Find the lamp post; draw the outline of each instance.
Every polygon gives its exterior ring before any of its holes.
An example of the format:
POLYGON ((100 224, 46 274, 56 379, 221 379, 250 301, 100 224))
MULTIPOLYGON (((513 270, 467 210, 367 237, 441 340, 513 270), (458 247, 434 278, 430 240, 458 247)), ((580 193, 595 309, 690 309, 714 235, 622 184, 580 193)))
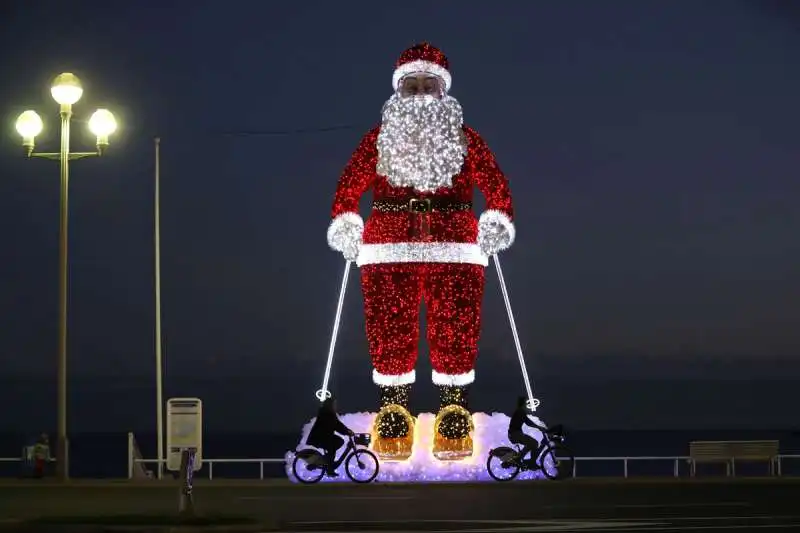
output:
POLYGON ((98 109, 89 119, 89 128, 96 137, 96 152, 70 152, 70 126, 73 113, 73 106, 82 98, 83 90, 79 79, 73 73, 63 73, 55 78, 51 87, 51 95, 60 106, 60 151, 56 153, 34 152, 35 138, 41 133, 43 126, 42 118, 33 110, 24 111, 17 120, 16 129, 22 138, 27 157, 54 160, 60 162, 60 217, 59 240, 59 302, 58 327, 57 388, 57 432, 56 465, 58 479, 66 481, 69 477, 67 426, 67 304, 68 282, 68 207, 69 161, 95 156, 101 156, 108 145, 108 138, 116 129, 116 122, 112 113, 106 109, 98 109))

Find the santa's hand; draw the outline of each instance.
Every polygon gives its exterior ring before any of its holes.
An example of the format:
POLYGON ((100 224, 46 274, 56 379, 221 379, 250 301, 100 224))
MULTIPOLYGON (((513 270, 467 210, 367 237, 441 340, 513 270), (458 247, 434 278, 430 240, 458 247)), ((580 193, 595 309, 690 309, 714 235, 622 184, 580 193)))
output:
POLYGON ((341 250, 344 257, 346 261, 355 262, 358 256, 361 243, 359 238, 358 242, 350 243, 341 250))
POLYGON ((514 240, 515 234, 515 229, 513 224, 507 215, 499 211, 494 210, 490 210, 483 213, 480 217, 478 225, 478 244, 482 252, 488 256, 494 255, 510 247, 514 240))
POLYGON ((363 226, 363 221, 358 213, 350 212, 346 212, 334 218, 329 227, 327 233, 327 241, 330 247, 336 251, 341 252, 347 261, 354 261, 357 259, 362 240, 363 226))

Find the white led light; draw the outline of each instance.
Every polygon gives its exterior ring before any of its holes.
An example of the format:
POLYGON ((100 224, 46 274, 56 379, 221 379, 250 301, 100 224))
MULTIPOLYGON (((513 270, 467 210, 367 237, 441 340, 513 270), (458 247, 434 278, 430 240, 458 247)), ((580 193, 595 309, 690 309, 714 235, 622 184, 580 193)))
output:
POLYGON ((412 384, 416 381, 416 377, 415 369, 407 373, 396 375, 388 375, 379 373, 377 370, 373 370, 373 382, 378 385, 383 386, 398 386, 412 384))
MULTIPOLYGON (((407 460, 396 462, 381 462, 379 473, 376 482, 414 482, 419 483, 442 482, 471 482, 480 481, 493 482, 486 469, 487 456, 490 449, 502 446, 512 446, 508 440, 509 417, 501 413, 473 413, 473 417, 475 429, 473 433, 474 450, 473 455, 458 461, 439 461, 432 454, 435 415, 431 413, 421 413, 416 418, 414 426, 414 444, 412 454, 407 460)), ((376 413, 371 413, 340 414, 341 422, 357 433, 371 433, 376 413)), ((322 482, 334 482, 351 483, 344 471, 344 466, 340 466, 337 470, 339 478, 323 478, 322 482)), ((287 474, 291 481, 296 481, 292 471, 294 452, 290 451, 285 456, 287 474)), ((543 479, 543 472, 524 471, 519 474, 518 480, 543 479)), ((297 450, 307 448, 305 441, 313 423, 313 419, 303 428, 297 450)), ((524 431, 539 441, 542 437, 542 433, 533 428, 525 427, 524 431)), ((549 454, 545 459, 545 466, 552 474, 557 470, 549 454)), ((545 423, 535 416, 528 415, 537 424, 546 428, 545 423)))
POLYGON ((445 90, 448 91, 452 88, 452 77, 448 70, 434 62, 422 60, 416 60, 404 64, 397 68, 393 74, 392 85, 395 90, 399 87, 401 80, 407 75, 415 73, 425 73, 434 75, 442 79, 445 85, 445 90))
POLYGON ((378 158, 376 170, 379 175, 385 176, 391 185, 397 187, 410 187, 419 192, 432 192, 438 189, 452 186, 452 177, 460 173, 467 153, 467 144, 463 129, 463 112, 457 100, 446 95, 441 99, 428 95, 404 97, 395 94, 385 103, 382 114, 382 123, 377 142, 378 158))
POLYGON ((488 266, 488 257, 484 255, 477 244, 469 243, 443 242, 408 242, 406 243, 362 244, 358 255, 357 266, 372 264, 401 263, 451 263, 474 264, 488 266))
POLYGON ((358 255, 361 242, 364 225, 363 219, 358 213, 352 212, 345 212, 333 219, 330 224, 327 233, 327 241, 329 246, 334 250, 343 253, 346 260, 350 261, 355 260, 358 255))
POLYGON ((475 370, 470 370, 469 372, 461 374, 446 374, 435 371, 432 371, 432 382, 436 385, 453 386, 457 387, 464 386, 471 384, 475 381, 475 370))
POLYGON ((506 249, 512 245, 515 238, 515 226, 506 214, 498 210, 487 210, 480 215, 478 226, 479 230, 478 235, 478 244, 483 253, 490 256, 506 249))

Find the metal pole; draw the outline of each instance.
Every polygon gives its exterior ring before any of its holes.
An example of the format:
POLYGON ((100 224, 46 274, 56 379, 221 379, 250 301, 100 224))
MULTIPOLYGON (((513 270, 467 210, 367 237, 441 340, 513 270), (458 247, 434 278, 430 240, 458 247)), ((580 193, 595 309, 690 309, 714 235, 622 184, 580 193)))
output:
POLYGON ((315 393, 320 402, 324 402, 326 398, 330 398, 331 394, 328 387, 335 347, 340 325, 343 306, 351 266, 353 262, 347 259, 341 283, 338 302, 332 332, 323 380, 322 388, 315 393))
POLYGON ((61 141, 59 158, 60 164, 60 218, 59 241, 59 293, 58 336, 57 387, 57 450, 56 461, 57 479, 64 481, 69 480, 68 448, 69 444, 67 434, 67 303, 68 281, 68 208, 69 160, 71 105, 61 105, 61 141))
POLYGON ((496 253, 493 258, 505 306, 515 345, 528 398, 528 407, 534 411, 540 405, 539 400, 533 397, 532 387, 526 366, 521 344, 519 337, 510 302, 510 299, 499 259, 496 253))
POLYGON ((157 420, 157 454, 158 461, 157 478, 161 480, 163 476, 164 458, 163 417, 163 370, 162 347, 161 316, 160 242, 160 138, 156 137, 155 142, 155 182, 154 215, 155 279, 155 326, 156 386, 157 420))
MULTIPOLYGON (((195 513, 193 494, 193 479, 196 449, 194 448, 187 448, 182 450, 181 459, 181 485, 179 493, 179 516, 184 517, 194 517, 195 513)), ((212 478, 211 470, 209 470, 209 478, 212 478)))

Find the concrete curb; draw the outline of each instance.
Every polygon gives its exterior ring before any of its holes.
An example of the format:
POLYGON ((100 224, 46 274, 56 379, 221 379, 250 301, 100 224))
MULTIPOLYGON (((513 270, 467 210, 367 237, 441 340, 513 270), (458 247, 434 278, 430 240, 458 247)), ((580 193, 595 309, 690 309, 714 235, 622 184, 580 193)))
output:
POLYGON ((77 524, 63 525, 47 525, 22 523, 12 526, 6 525, 0 526, 0 532, 13 533, 30 533, 46 531, 50 533, 105 533, 115 532, 138 533, 206 533, 216 532, 237 533, 256 533, 278 531, 279 528, 267 525, 231 526, 145 526, 81 525, 77 524))
POLYGON ((0 532, 15 533, 31 533, 43 531, 55 533, 94 533, 107 532, 150 533, 185 533, 202 532, 209 533, 213 532, 248 533, 272 532, 281 530, 281 525, 276 523, 262 522, 254 524, 230 525, 144 525, 138 526, 134 525, 72 524, 50 524, 33 521, 17 520, 5 520, 0 522, 0 532))
MULTIPOLYGON (((604 478, 599 477, 569 479, 558 481, 533 480, 529 481, 513 481, 508 483, 486 482, 470 482, 458 483, 448 482, 423 484, 406 482, 380 482, 364 485, 358 485, 347 482, 326 482, 313 485, 305 485, 291 482, 287 479, 259 480, 218 479, 212 480, 203 479, 195 480, 194 486, 198 488, 210 487, 251 488, 285 488, 289 487, 306 489, 326 487, 330 488, 355 487, 366 489, 373 487, 461 487, 522 486, 531 487, 558 486, 648 484, 654 485, 671 484, 800 484, 800 477, 741 477, 737 478, 717 477, 692 478, 688 477, 652 477, 604 478)), ((65 483, 47 480, 0 480, 0 488, 54 488, 58 489, 107 488, 160 488, 179 487, 180 483, 172 480, 160 481, 98 480, 72 480, 65 483)))

